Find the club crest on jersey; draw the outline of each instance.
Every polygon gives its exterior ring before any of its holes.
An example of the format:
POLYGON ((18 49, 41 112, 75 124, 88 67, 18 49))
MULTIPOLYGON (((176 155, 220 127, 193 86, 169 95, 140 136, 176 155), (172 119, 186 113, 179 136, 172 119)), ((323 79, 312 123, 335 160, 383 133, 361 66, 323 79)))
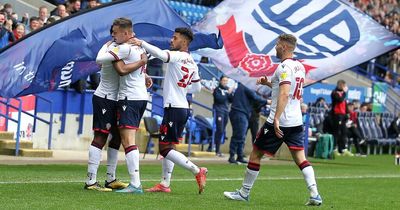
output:
POLYGON ((168 123, 170 127, 172 127, 173 123, 171 120, 169 123, 168 123))
POLYGON ((127 107, 128 106, 124 105, 122 106, 123 110, 124 111, 125 111, 127 107))
POLYGON ((102 114, 104 115, 105 114, 107 110, 106 109, 102 109, 102 114))
POLYGON ((269 130, 265 128, 264 130, 264 134, 266 134, 269 130))
POLYGON ((106 124, 106 129, 109 130, 111 129, 111 124, 109 123, 106 124))

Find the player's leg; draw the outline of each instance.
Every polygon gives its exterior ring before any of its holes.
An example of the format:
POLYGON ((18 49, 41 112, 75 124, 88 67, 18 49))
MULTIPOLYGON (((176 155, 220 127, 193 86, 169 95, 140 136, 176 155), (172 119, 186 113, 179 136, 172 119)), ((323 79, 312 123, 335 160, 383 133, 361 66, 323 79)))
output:
MULTIPOLYGON (((189 110, 180 108, 164 108, 164 116, 162 124, 160 127, 160 131, 161 135, 159 141, 159 147, 160 153, 163 157, 171 162, 180 166, 187 170, 191 171, 196 177, 197 182, 199 186, 199 193, 203 192, 205 186, 206 180, 207 168, 200 168, 197 166, 181 153, 175 150, 174 144, 179 144, 178 138, 182 136, 181 135, 186 124, 188 118, 189 110)), ((155 191, 157 186, 148 190, 148 191, 153 192, 163 192, 161 191, 155 191)), ((163 164, 163 167, 168 166, 168 162, 164 162, 167 164, 163 164)), ((163 168, 163 173, 168 171, 167 169, 163 168)), ((169 172, 171 173, 172 173, 173 166, 169 172)), ((168 177, 167 173, 162 176, 168 177)))
POLYGON ((259 173, 261 157, 265 154, 273 156, 279 148, 282 143, 282 140, 276 138, 274 130, 272 124, 265 123, 259 131, 255 141, 253 145, 253 149, 250 155, 249 161, 246 170, 244 179, 242 183, 242 187, 238 190, 233 192, 224 192, 224 196, 230 199, 235 200, 244 201, 248 201, 249 199, 250 192, 259 173))
POLYGON ((111 112, 102 113, 102 110, 111 110, 113 105, 111 101, 97 96, 93 96, 93 123, 94 137, 92 142, 89 148, 89 155, 88 166, 87 179, 84 188, 90 190, 107 191, 111 191, 111 189, 105 188, 99 185, 97 181, 97 172, 101 159, 101 155, 102 149, 106 143, 110 128, 113 121, 113 117, 111 112))
POLYGON ((116 178, 116 169, 118 161, 118 153, 121 143, 121 139, 119 131, 116 125, 111 128, 111 139, 108 144, 107 155, 107 178, 105 182, 105 187, 113 189, 121 189, 125 188, 129 185, 128 184, 121 181, 116 178))
POLYGON ((306 159, 304 149, 303 143, 304 135, 303 126, 297 126, 299 127, 289 128, 286 130, 282 130, 286 136, 285 141, 289 148, 293 159, 303 174, 307 187, 310 193, 310 197, 306 205, 322 205, 322 200, 318 192, 313 168, 310 162, 306 159))
POLYGON ((139 126, 140 120, 144 112, 146 106, 146 102, 142 101, 133 101, 123 100, 118 102, 118 110, 120 115, 119 124, 119 129, 121 137, 121 141, 123 146, 125 150, 126 160, 129 175, 131 180, 129 186, 124 189, 116 191, 118 192, 136 193, 140 194, 143 192, 141 185, 139 169, 139 151, 135 140, 136 130, 139 126))
POLYGON ((100 162, 102 158, 102 149, 104 146, 106 142, 108 134, 96 131, 94 133, 94 138, 90 146, 89 147, 89 155, 88 166, 87 177, 84 189, 90 190, 103 191, 111 191, 110 189, 102 187, 97 181, 97 173, 100 162))
MULTIPOLYGON (((157 184, 151 188, 147 189, 146 188, 146 192, 162 192, 169 193, 171 192, 170 185, 172 175, 175 163, 170 160, 166 158, 162 158, 162 175, 160 183, 157 184)), ((173 145, 172 144, 168 144, 160 145, 159 143, 159 148, 160 154, 164 157, 163 155, 165 155, 165 151, 174 149, 173 145)), ((162 124, 160 130, 162 131, 163 126, 162 124)))

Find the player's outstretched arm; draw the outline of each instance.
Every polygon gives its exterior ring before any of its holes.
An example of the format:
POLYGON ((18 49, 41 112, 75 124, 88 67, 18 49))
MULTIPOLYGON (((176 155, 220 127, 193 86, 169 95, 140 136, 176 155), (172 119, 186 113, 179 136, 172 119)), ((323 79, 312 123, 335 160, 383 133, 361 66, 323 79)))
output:
POLYGON ((133 63, 127 64, 124 63, 123 60, 114 61, 113 64, 114 69, 115 69, 120 76, 123 76, 135 71, 147 64, 147 56, 144 52, 141 56, 141 60, 138 61, 133 63))
POLYGON ((200 81, 200 80, 196 81, 192 81, 190 86, 188 88, 188 93, 196 93, 201 91, 201 86, 202 88, 200 81))
POLYGON ((130 40, 129 41, 128 43, 134 44, 134 45, 142 47, 149 53, 153 56, 158 58, 162 60, 164 62, 168 62, 169 60, 169 54, 165 51, 162 50, 157 47, 150 44, 142 40, 135 38, 134 38, 130 40))

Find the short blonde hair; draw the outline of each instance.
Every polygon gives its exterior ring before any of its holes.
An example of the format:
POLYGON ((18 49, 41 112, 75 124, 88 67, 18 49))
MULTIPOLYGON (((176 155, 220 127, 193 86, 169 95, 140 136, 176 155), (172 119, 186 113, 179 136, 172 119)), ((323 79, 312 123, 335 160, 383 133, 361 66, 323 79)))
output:
POLYGON ((297 40, 298 39, 294 36, 290 34, 284 34, 286 33, 279 35, 278 40, 286 43, 287 44, 288 44, 292 51, 296 48, 297 40))

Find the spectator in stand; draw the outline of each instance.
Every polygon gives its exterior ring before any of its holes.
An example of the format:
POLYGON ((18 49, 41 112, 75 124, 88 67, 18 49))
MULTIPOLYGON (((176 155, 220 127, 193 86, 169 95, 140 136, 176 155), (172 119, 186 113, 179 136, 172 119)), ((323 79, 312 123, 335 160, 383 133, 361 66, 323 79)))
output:
MULTIPOLYGON (((214 89, 213 93, 213 97, 214 101, 213 108, 215 111, 215 115, 216 129, 214 139, 216 156, 222 157, 220 150, 220 145, 225 132, 225 129, 228 122, 229 112, 229 103, 231 103, 233 98, 233 89, 231 89, 227 86, 229 79, 227 76, 221 76, 218 87, 214 89)), ((211 141, 209 146, 208 151, 212 151, 211 141)))
POLYGON ((88 3, 86 9, 91 9, 100 5, 97 1, 98 0, 88 0, 88 3))
POLYGON ((360 112, 367 112, 368 110, 368 103, 363 103, 360 107, 360 112))
MULTIPOLYGON (((11 22, 7 24, 10 25, 11 25, 15 26, 17 23, 18 22, 17 19, 13 18, 12 13, 13 15, 13 9, 11 4, 8 3, 7 2, 2 10, 2 13, 3 11, 6 15, 6 19, 11 22)), ((7 27, 10 29, 8 30, 12 30, 12 28, 11 27, 7 27)))
POLYGON ((48 10, 45 6, 41 6, 40 8, 39 6, 39 18, 43 23, 44 24, 48 23, 47 22, 48 16, 48 10))
POLYGON ((360 107, 360 101, 356 99, 355 98, 352 102, 352 103, 354 107, 354 111, 357 112, 359 111, 360 107))
MULTIPOLYGON (((399 2, 398 0, 348 0, 351 2, 358 8, 365 13, 369 15, 386 28, 396 34, 400 35, 400 25, 399 27, 400 19, 399 15, 400 11, 399 2)), ((399 65, 398 57, 396 57, 396 54, 400 53, 400 49, 396 50, 396 51, 379 56, 377 59, 377 63, 378 63, 397 73, 400 73, 398 65, 399 65), (395 66, 392 65, 395 64, 395 66)), ((393 77, 392 75, 388 74, 381 68, 377 68, 375 71, 377 76, 389 83, 392 81, 393 77)), ((400 82, 400 77, 396 79, 400 82)))
POLYGON ((12 26, 6 26, 10 23, 7 19, 7 14, 3 12, 0 12, 0 49, 7 46, 10 42, 11 43, 15 41, 15 38, 13 34, 9 28, 12 26))
POLYGON ((347 107, 349 112, 350 117, 348 123, 347 122, 348 128, 348 137, 353 139, 353 142, 355 146, 356 150, 356 156, 365 156, 365 154, 361 149, 361 144, 365 143, 365 141, 360 133, 359 129, 358 124, 357 112, 354 111, 354 105, 353 103, 349 103, 347 107))
POLYGON ((28 34, 40 28, 41 26, 40 19, 38 17, 34 16, 30 18, 29 23, 29 28, 26 29, 26 34, 28 34))
POLYGON ((80 11, 81 7, 81 0, 70 0, 68 6, 67 10, 69 11, 69 14, 74 14, 80 11))
POLYGON ((16 41, 20 39, 24 36, 25 36, 25 25, 21 23, 18 23, 16 27, 13 31, 14 36, 16 40, 16 41))
POLYGON ((70 15, 68 14, 70 13, 68 13, 66 8, 65 5, 61 4, 57 6, 57 16, 62 17, 60 18, 64 18, 70 15))
POLYGON ((325 110, 329 110, 329 107, 327 103, 326 102, 325 98, 321 97, 319 97, 313 105, 315 107, 324 108, 325 110))
POLYGON ((335 143, 338 147, 338 150, 335 149, 335 155, 340 155, 353 156, 353 154, 347 150, 346 144, 347 134, 346 122, 348 118, 347 115, 348 111, 347 110, 346 99, 348 88, 344 80, 339 80, 337 83, 337 87, 333 90, 331 94, 332 104, 332 110, 331 110, 333 126, 333 132, 335 143))

